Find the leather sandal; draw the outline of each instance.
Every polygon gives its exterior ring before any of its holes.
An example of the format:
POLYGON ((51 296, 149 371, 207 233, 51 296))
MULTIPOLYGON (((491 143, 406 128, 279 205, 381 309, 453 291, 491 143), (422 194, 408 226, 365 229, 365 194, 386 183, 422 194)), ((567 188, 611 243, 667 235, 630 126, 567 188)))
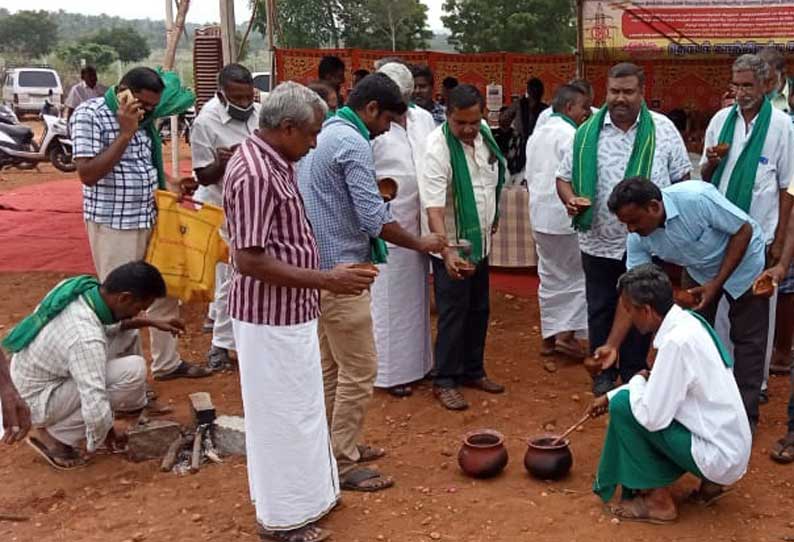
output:
POLYGON ((449 410, 457 411, 468 409, 469 405, 463 396, 457 388, 435 387, 433 391, 435 395, 443 406, 449 410))
POLYGON ((477 389, 488 393, 499 394, 504 392, 506 387, 493 381, 486 377, 483 378, 476 380, 467 381, 462 384, 466 387, 477 389))
POLYGON ((369 492, 377 492, 392 487, 395 482, 390 478, 386 477, 374 470, 368 468, 360 467, 351 471, 341 478, 340 483, 341 489, 350 491, 369 492))

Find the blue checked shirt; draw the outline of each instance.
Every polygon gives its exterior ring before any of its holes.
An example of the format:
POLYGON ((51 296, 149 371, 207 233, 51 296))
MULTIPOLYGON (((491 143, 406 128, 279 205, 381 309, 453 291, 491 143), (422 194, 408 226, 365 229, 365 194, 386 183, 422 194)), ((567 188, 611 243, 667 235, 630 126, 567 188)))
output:
POLYGON ((304 199, 307 215, 315 233, 320 255, 320 268, 324 270, 343 263, 361 263, 370 261, 370 238, 378 237, 384 224, 392 222, 392 217, 378 190, 371 146, 351 123, 335 117, 325 123, 317 141, 317 147, 300 162, 298 168, 299 189, 304 199))
MULTIPOLYGON (((93 186, 83 186, 83 211, 85 220, 122 230, 147 229, 152 227, 156 219, 156 209, 154 201, 154 192, 158 187, 157 172, 152 159, 152 142, 145 130, 138 130, 125 150, 121 159, 106 176, 93 186)), ((108 148, 119 135, 120 129, 116 116, 105 104, 104 98, 100 97, 83 102, 74 112, 70 120, 70 126, 74 148, 74 158, 93 158, 108 148)))

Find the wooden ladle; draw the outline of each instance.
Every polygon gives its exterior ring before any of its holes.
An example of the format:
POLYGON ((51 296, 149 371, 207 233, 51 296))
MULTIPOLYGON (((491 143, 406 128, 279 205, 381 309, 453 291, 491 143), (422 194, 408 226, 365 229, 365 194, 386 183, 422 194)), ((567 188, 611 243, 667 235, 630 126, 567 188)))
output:
POLYGON ((579 427, 589 420, 591 416, 589 411, 583 415, 584 416, 551 443, 552 445, 556 445, 564 441, 564 439, 579 427))

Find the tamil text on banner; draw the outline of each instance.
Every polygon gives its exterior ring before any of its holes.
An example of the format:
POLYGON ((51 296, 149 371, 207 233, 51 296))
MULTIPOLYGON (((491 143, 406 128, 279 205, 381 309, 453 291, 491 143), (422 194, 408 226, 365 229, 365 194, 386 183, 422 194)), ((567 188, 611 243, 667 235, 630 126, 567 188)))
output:
POLYGON ((583 0, 583 15, 584 48, 588 59, 599 60, 633 57, 737 55, 771 45, 788 52, 794 52, 794 1, 766 0, 736 0, 719 2, 712 0, 641 0, 629 1, 607 0, 583 0))

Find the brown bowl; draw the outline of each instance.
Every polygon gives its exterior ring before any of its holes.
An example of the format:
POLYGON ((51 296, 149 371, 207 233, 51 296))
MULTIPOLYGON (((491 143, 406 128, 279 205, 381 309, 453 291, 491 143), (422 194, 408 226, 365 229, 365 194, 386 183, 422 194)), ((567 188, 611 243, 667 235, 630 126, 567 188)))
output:
POLYGON ((699 301, 697 297, 688 291, 682 289, 674 292, 674 299, 675 303, 684 308, 692 308, 698 305, 699 301))
POLYGON ((714 148, 715 153, 721 158, 727 156, 730 150, 730 144, 726 143, 721 143, 717 145, 714 148))
POLYGON ((566 439, 558 444, 552 444, 558 436, 548 435, 533 438, 528 441, 528 448, 524 458, 524 465, 531 476, 543 480, 558 480, 568 475, 573 463, 573 458, 569 446, 570 441, 566 439))
POLYGON ((752 290, 754 295, 764 297, 771 297, 775 290, 775 286, 772 277, 768 276, 759 277, 753 284, 752 290))
POLYGON ((393 200, 396 196, 398 191, 398 187, 397 183, 394 179, 390 178, 383 178, 378 180, 378 189, 385 203, 393 200))
POLYGON ((504 445, 504 436, 497 431, 488 429, 482 429, 468 432, 464 437, 458 456, 458 462, 462 471, 469 476, 476 478, 488 478, 496 476, 504 469, 508 462, 508 453, 504 445))

